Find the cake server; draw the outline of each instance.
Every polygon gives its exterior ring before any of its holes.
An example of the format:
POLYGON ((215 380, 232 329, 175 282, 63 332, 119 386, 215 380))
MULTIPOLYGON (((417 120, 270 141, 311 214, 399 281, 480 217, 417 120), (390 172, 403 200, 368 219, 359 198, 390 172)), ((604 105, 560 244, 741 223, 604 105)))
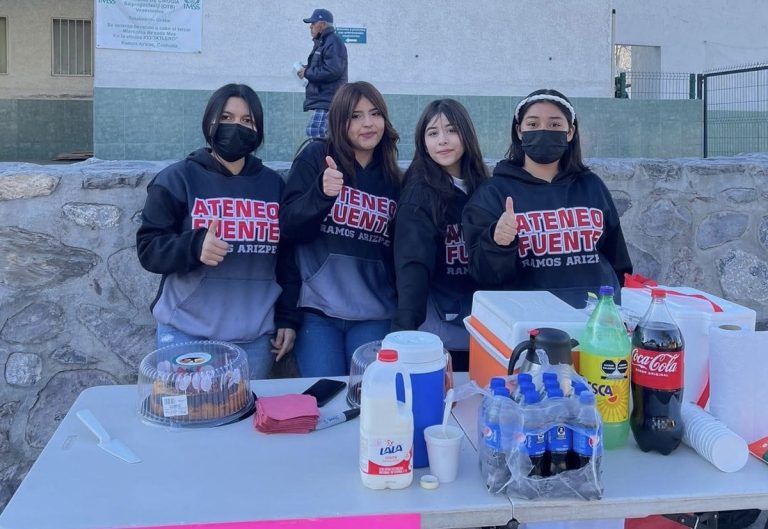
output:
POLYGON ((124 444, 120 440, 112 439, 105 429, 90 410, 85 409, 77 412, 77 416, 99 440, 98 446, 107 452, 129 463, 138 463, 142 460, 124 444))

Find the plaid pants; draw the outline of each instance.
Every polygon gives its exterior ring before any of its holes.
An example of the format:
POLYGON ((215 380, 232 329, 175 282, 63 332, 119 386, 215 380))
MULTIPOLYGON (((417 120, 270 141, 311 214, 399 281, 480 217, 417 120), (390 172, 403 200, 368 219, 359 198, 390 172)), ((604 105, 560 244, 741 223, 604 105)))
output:
POLYGON ((315 138, 319 138, 323 139, 328 137, 328 110, 320 109, 313 110, 306 128, 306 133, 308 137, 315 138))

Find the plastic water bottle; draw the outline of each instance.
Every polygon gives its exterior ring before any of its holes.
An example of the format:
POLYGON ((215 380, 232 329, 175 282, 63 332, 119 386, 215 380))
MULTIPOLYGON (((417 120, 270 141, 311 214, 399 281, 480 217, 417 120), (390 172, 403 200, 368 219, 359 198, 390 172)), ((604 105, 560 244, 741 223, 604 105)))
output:
MULTIPOLYGON (((564 424, 556 424, 547 431, 547 448, 550 453, 551 460, 550 467, 550 475, 555 475, 568 469, 568 453, 571 449, 572 443, 572 431, 564 424)), ((551 400, 563 398, 563 393, 559 387, 550 387, 547 391, 547 397, 551 400)))
POLYGON ((493 390, 494 394, 484 413, 484 424, 483 428, 484 450, 485 457, 481 461, 481 470, 486 479, 486 486, 492 492, 502 491, 511 476, 506 459, 510 446, 510 440, 506 439, 503 430, 508 408, 509 392, 506 387, 498 387, 493 390))
POLYGON ((588 389, 586 385, 580 382, 576 381, 572 382, 573 392, 573 394, 577 396, 584 391, 588 389))
POLYGON ((409 372, 398 360, 398 353, 393 350, 382 349, 378 354, 377 359, 365 369, 362 381, 360 423, 360 473, 363 484, 371 489, 398 489, 407 487, 411 484, 413 476, 413 436, 414 426, 412 410, 412 391, 409 372), (397 378, 401 378, 405 391, 405 403, 397 399, 397 378))
POLYGON ((573 434, 573 451, 576 453, 578 462, 576 468, 581 468, 589 464, 596 451, 599 455, 600 441, 595 406, 595 397, 593 393, 589 391, 584 391, 579 394, 579 408, 576 419, 579 428, 573 434))
MULTIPOLYGON (((534 418, 535 414, 527 414, 525 425, 525 448, 533 467, 528 475, 531 477, 543 477, 548 476, 549 466, 547 459, 547 432, 543 430, 543 425, 536 422, 534 418)), ((524 401, 525 405, 533 405, 540 402, 540 395, 534 390, 530 390, 524 393, 524 401)))
POLYGON ((603 285, 600 289, 599 303, 590 317, 580 340, 580 371, 589 384, 596 397, 597 408, 602 417, 605 448, 609 449, 623 446, 626 442, 629 430, 630 358, 631 344, 622 320, 613 299, 613 287, 603 285))

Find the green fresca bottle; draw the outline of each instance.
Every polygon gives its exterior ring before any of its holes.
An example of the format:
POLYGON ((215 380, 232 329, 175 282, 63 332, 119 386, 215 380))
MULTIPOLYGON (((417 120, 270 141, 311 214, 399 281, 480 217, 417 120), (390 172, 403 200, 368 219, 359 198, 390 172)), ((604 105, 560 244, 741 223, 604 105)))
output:
POLYGON ((596 397, 596 404, 603 421, 603 444, 607 450, 625 445, 629 430, 630 369, 631 342, 618 310, 613 300, 614 290, 612 286, 601 286, 599 293, 599 300, 587 323, 580 340, 579 372, 587 380, 596 397))

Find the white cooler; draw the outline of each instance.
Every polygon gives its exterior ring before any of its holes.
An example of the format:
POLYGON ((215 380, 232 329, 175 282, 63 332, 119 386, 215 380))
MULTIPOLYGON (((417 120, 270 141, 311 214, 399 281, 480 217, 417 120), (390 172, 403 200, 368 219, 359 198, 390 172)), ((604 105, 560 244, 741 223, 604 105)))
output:
MULTIPOLYGON (((709 329, 713 326, 728 324, 736 325, 748 330, 754 330, 756 321, 756 311, 694 288, 658 286, 653 288, 663 289, 668 292, 666 303, 672 315, 682 332, 685 344, 684 373, 684 393, 686 400, 696 402, 701 406, 705 406, 709 396, 709 329)), ((622 306, 631 310, 641 317, 647 310, 651 302, 651 288, 631 288, 623 287, 622 292, 622 306)))
POLYGON ((531 328, 550 327, 560 329, 566 332, 573 338, 578 340, 585 326, 588 316, 584 311, 574 308, 547 291, 479 291, 474 294, 471 315, 463 321, 470 335, 470 349, 469 372, 470 378, 485 387, 493 376, 506 376, 511 353, 520 342, 528 340, 531 328))

